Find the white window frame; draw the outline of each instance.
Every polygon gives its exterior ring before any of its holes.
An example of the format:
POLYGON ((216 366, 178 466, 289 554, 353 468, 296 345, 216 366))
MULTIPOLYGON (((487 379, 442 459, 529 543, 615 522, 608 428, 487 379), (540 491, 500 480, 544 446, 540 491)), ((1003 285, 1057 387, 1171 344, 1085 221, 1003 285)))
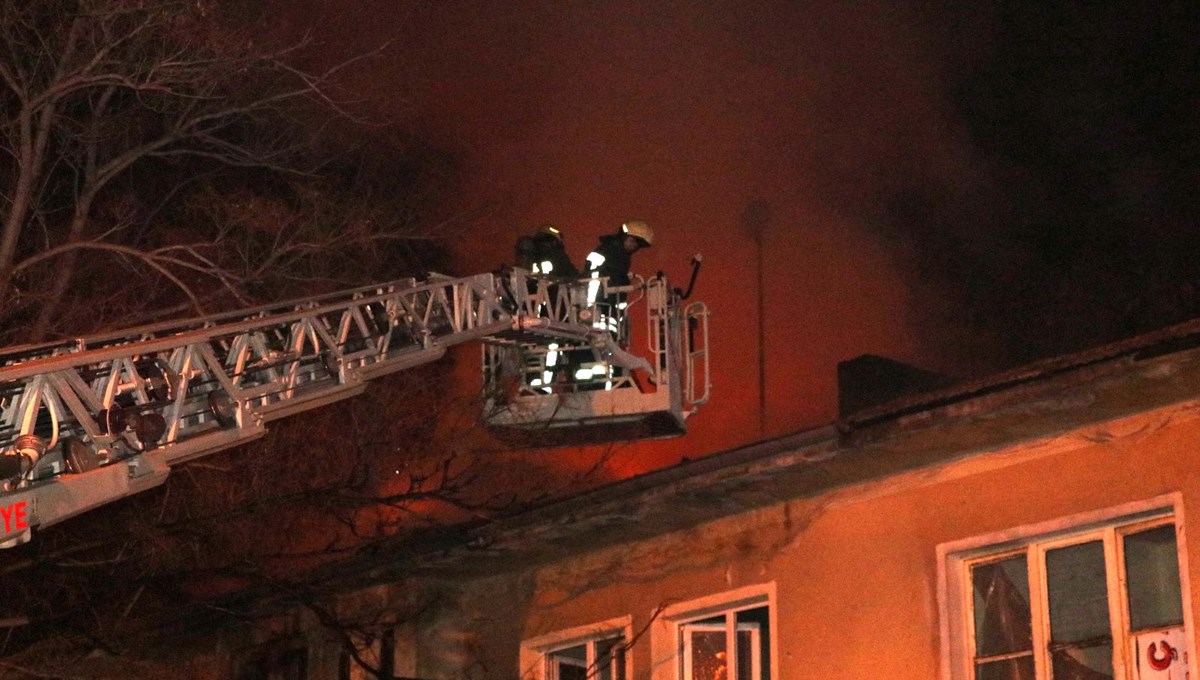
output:
MULTIPOLYGON (((760 607, 768 607, 770 666, 770 680, 779 680, 779 639, 778 612, 775 581, 744 587, 671 605, 652 613, 655 618, 651 626, 652 679, 657 680, 685 680, 690 660, 689 649, 684 631, 685 626, 695 626, 698 620, 760 607)), ((761 667, 761 659, 755 658, 752 662, 761 667)), ((760 652, 756 644, 753 652, 756 658, 760 652)), ((733 628, 727 623, 720 628, 733 628)), ((737 635, 730 630, 728 634, 737 635)))
MULTIPOLYGON (((1023 554, 1028 556, 1031 616, 1033 620, 1033 652, 1037 665, 1049 668, 1049 652, 1044 636, 1049 627, 1043 567, 1047 550, 1102 539, 1107 562, 1119 568, 1107 570, 1108 592, 1125 594, 1122 536, 1165 523, 1173 523, 1176 530, 1176 550, 1180 576, 1184 624, 1188 634, 1188 672, 1191 677, 1197 677, 1187 560, 1186 537, 1181 494, 1175 493, 1146 500, 942 544, 937 548, 942 680, 971 680, 974 676, 972 652, 974 648, 970 566, 999 559, 1006 555, 1023 554)), ((1113 638, 1115 680, 1131 680, 1132 654, 1126 635, 1113 638)), ((1116 630, 1127 631, 1129 626, 1127 597, 1109 597, 1110 622, 1116 630)))
MULTIPOLYGON (((737 649, 736 634, 745 631, 751 632, 751 677, 757 677, 761 675, 761 631, 759 625, 750 623, 736 624, 736 633, 728 618, 725 624, 711 624, 691 622, 680 623, 680 631, 682 642, 682 657, 683 669, 682 674, 684 678, 691 678, 693 671, 691 667, 693 661, 692 646, 692 638, 687 632, 715 632, 724 631, 726 635, 726 649, 737 649)), ((738 677, 739 670, 735 664, 734 673, 729 673, 730 677, 738 677)), ((725 613, 727 617, 741 610, 727 610, 725 613)))
MULTIPOLYGON (((547 669, 550 655, 556 651, 584 644, 588 645, 588 664, 594 663, 594 643, 618 637, 622 637, 626 645, 630 643, 633 633, 631 615, 557 631, 525 640, 521 643, 520 658, 521 680, 554 680, 548 677, 547 669)), ((632 655, 627 647, 624 653, 624 675, 626 679, 632 678, 632 655)))

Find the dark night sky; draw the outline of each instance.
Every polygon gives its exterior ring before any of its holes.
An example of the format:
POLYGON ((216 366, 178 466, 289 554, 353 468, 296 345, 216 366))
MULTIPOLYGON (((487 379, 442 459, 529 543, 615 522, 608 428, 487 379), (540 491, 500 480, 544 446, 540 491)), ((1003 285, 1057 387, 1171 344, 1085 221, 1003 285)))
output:
POLYGON ((567 228, 567 247, 579 261, 599 236, 630 217, 649 220, 660 242, 634 262, 646 274, 661 268, 681 280, 692 252, 707 257, 697 295, 712 305, 715 397, 683 441, 638 445, 623 473, 830 421, 835 416, 835 363, 868 351, 967 376, 1129 335, 1200 313, 1197 291, 1198 82, 1200 7, 1195 3, 942 2, 515 0, 506 1, 296 0, 273 5, 292 31, 310 28, 326 63, 387 43, 380 55, 355 67, 346 81, 364 115, 389 123, 370 132, 380 144, 402 148, 416 140, 453 158, 462 175, 445 212, 487 208, 458 238, 460 272, 485 271, 510 258, 515 235, 547 220, 567 228), (766 430, 758 427, 756 252, 747 209, 754 204, 765 219, 766 430))

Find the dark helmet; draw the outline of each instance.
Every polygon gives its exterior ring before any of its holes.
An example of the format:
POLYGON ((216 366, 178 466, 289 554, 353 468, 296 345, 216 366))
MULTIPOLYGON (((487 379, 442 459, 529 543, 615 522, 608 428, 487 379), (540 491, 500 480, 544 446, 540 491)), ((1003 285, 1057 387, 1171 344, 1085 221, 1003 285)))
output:
POLYGON ((550 224, 546 224, 539 227, 536 233, 540 236, 550 236, 561 242, 562 238, 561 230, 555 226, 550 224))

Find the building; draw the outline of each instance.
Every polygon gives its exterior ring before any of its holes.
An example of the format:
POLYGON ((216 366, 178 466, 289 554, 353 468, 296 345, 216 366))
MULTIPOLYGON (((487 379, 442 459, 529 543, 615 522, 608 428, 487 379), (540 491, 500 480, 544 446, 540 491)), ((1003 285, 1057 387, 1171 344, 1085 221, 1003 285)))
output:
MULTIPOLYGON (((398 555, 357 569, 347 583, 345 611, 401 612, 362 653, 372 659, 382 651, 396 677, 646 680, 938 678, 944 680, 1139 679, 1196 677, 1194 630, 1199 541, 1187 541, 1188 513, 1200 506, 1200 323, 1193 323, 1085 353, 1051 360, 1003 375, 863 407, 832 426, 727 452, 617 483, 486 526, 418 555, 398 555)), ((339 644, 303 613, 258 629, 257 637, 225 634, 218 652, 206 656, 213 669, 240 667, 243 678, 360 678, 339 644)))

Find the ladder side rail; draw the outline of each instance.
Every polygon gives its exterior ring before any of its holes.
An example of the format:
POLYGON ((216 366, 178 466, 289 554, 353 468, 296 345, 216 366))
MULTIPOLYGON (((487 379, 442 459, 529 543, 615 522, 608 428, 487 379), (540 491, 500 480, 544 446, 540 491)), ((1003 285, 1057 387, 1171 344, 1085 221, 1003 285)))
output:
POLYGON ((250 356, 251 346, 251 338, 249 333, 238 333, 229 338, 227 342, 220 342, 216 346, 224 350, 224 354, 220 356, 223 372, 227 374, 233 385, 240 390, 242 386, 242 380, 250 356))
POLYGON ((244 372, 243 377, 257 382, 256 384, 243 386, 244 394, 253 398, 261 405, 266 405, 266 398, 268 394, 275 390, 279 380, 279 352, 270 347, 268 334, 274 328, 267 328, 252 332, 247 337, 247 357, 258 357, 257 361, 244 363, 244 372))
POLYGON ((393 304, 389 302, 378 302, 365 305, 356 305, 347 311, 343 318, 338 339, 342 353, 348 360, 358 358, 365 362, 365 357, 386 352, 391 345, 394 339, 398 338, 393 304), (362 345, 356 349, 349 347, 351 331, 358 332, 354 342, 362 345))
POLYGON ((536 284, 536 291, 533 296, 534 303, 527 313, 548 318, 554 321, 569 324, 580 324, 580 311, 587 309, 587 286, 590 279, 568 279, 541 277, 530 277, 536 284))
POLYGON ((301 359, 307 342, 311 325, 308 319, 301 319, 289 325, 286 350, 291 359, 286 365, 286 369, 282 373, 280 382, 286 391, 279 398, 288 399, 293 398, 295 388, 300 378, 301 359))
MULTIPOLYGON (((46 376, 40 375, 30 381, 28 388, 23 392, 17 411, 17 419, 14 424, 18 435, 32 434, 38 413, 44 404, 44 397, 46 376)), ((52 426, 56 427, 58 420, 57 414, 53 413, 53 407, 49 407, 52 426)), ((54 430, 53 438, 57 441, 57 432, 54 430)))
POLYGON ((72 338, 45 344, 33 345, 17 345, 0 350, 0 366, 9 366, 50 356, 80 351, 83 340, 76 338, 72 338))
POLYGON ((462 291, 458 285, 447 285, 437 290, 434 296, 436 300, 435 308, 439 319, 442 323, 442 330, 449 333, 460 332, 467 329, 466 320, 461 311, 462 291))
POLYGON ((529 271, 519 268, 514 268, 498 278, 498 293, 508 304, 511 311, 515 314, 533 314, 536 310, 536 306, 532 305, 528 288, 528 283, 532 275, 529 271))
MULTIPOLYGON (((193 329, 165 337, 144 339, 97 349, 84 349, 76 352, 39 358, 18 364, 0 367, 0 382, 54 370, 59 366, 76 365, 94 361, 93 355, 104 357, 119 357, 134 353, 148 353, 192 342, 205 341, 219 335, 228 335, 237 331, 274 328, 281 324, 295 321, 315 313, 332 310, 340 310, 349 306, 373 302, 381 302, 398 295, 416 296, 428 291, 442 289, 447 283, 440 281, 414 287, 408 290, 381 293, 339 304, 330 304, 302 310, 290 310, 271 317, 258 317, 238 320, 220 325, 193 329)), ((488 275, 465 277, 477 281, 483 277, 492 278, 488 275)))
MULTIPOLYGON (((209 343, 209 355, 213 354, 213 348, 230 348, 222 364, 227 393, 237 390, 238 394, 228 395, 241 401, 257 397, 260 407, 292 397, 301 379, 313 382, 325 376, 335 383, 344 382, 339 370, 334 374, 326 368, 326 376, 315 370, 302 375, 297 370, 305 358, 316 360, 326 351, 336 358, 338 346, 331 338, 316 331, 319 324, 310 319, 294 325, 293 335, 296 339, 287 371, 269 361, 257 371, 257 385, 247 386, 243 382, 251 366, 249 359, 255 356, 260 362, 269 358, 273 352, 263 332, 242 333, 230 340, 209 343), (303 345, 311 347, 311 351, 296 351, 303 345)), ((180 361, 180 347, 164 348, 143 343, 138 354, 128 354, 103 364, 96 370, 97 364, 85 367, 97 376, 90 391, 91 406, 113 407, 119 394, 131 397, 135 405, 144 406, 152 401, 147 391, 147 380, 140 376, 136 364, 139 359, 153 358, 154 351, 168 351, 167 364, 180 361)), ((182 440, 182 418, 186 415, 184 395, 190 386, 192 372, 175 365, 171 371, 177 396, 162 415, 168 424, 166 444, 182 440)), ((32 416, 40 403, 33 398, 40 395, 40 382, 36 380, 22 389, 25 419, 23 423, 10 422, 10 431, 28 433, 32 416)), ((496 317, 494 308, 480 298, 474 315, 459 314, 461 328, 480 328, 481 316, 496 317)), ((475 331, 470 338, 440 338, 444 341, 464 341, 483 334, 475 331)), ((51 440, 56 441, 58 426, 52 422, 51 440)), ((61 409, 53 408, 49 414, 53 422, 61 409)), ((189 354, 183 361, 194 363, 189 354)), ((485 330, 490 333, 498 328, 494 326, 485 330)), ((386 354, 380 354, 379 360, 388 358, 386 354)), ((84 357, 75 357, 74 365, 84 357)), ((77 416, 79 422, 88 422, 77 416)))
POLYGON ((451 325, 455 332, 460 332, 473 328, 476 314, 473 291, 467 284, 455 284, 451 289, 453 296, 453 303, 448 312, 452 320, 451 325))
POLYGON ((555 319, 550 310, 551 306, 550 285, 548 280, 542 276, 531 275, 529 279, 534 285, 526 284, 526 290, 533 289, 529 299, 529 304, 525 314, 532 316, 555 319))
POLYGON ((347 356, 351 328, 357 329, 364 338, 368 336, 365 326, 365 321, 359 313, 359 306, 355 307, 338 316, 337 330, 336 335, 330 334, 329 342, 332 346, 330 359, 337 368, 339 380, 344 380, 344 371, 349 360, 347 356))
MULTIPOLYGON (((231 447, 262 435, 266 420, 326 404, 362 392, 362 380, 437 359, 448 346, 520 328, 511 304, 528 296, 524 276, 511 277, 515 293, 503 302, 498 288, 507 280, 488 275, 440 280, 420 286, 372 288, 341 304, 306 305, 277 315, 208 326, 169 336, 90 349, 0 368, 0 416, 4 421, 0 441, 35 432, 49 440, 47 462, 33 474, 7 482, 0 496, 33 501, 35 524, 45 525, 161 483, 170 466, 231 447), (42 514, 36 510, 38 498, 47 500, 42 514), (113 472, 113 466, 128 467, 128 474, 113 472), (121 411, 137 420, 115 419, 121 411), (352 340, 364 347, 349 351, 352 340)), ((588 337, 595 329, 561 322, 545 331, 548 336, 588 337)), ((576 310, 567 309, 567 319, 574 322, 576 310)), ((0 535, 0 542, 13 540, 10 535, 0 535)))
POLYGON ((647 316, 647 348, 653 359, 652 363, 657 374, 655 379, 663 385, 673 373, 669 353, 670 344, 667 336, 669 326, 667 317, 669 310, 668 289, 665 281, 660 276, 646 282, 647 316))
MULTIPOLYGON (((334 322, 323 322, 318 316, 329 311, 312 309, 313 314, 291 324, 285 355, 275 364, 268 362, 259 367, 264 374, 258 377, 259 384, 243 393, 260 399, 262 407, 291 398, 298 387, 327 378, 338 380, 341 369, 332 370, 324 359, 326 352, 336 365, 340 347, 331 335, 320 330, 334 322)), ((478 336, 482 316, 498 317, 491 286, 481 286, 477 276, 472 279, 438 282, 432 289, 432 295, 425 295, 423 291, 401 291, 395 294, 404 297, 409 308, 422 304, 421 319, 458 319, 448 328, 426 328, 421 331, 427 341, 435 339, 445 344, 456 344, 478 336)), ((271 357, 272 348, 258 335, 250 335, 250 343, 260 361, 271 357)), ((385 345, 380 344, 383 351, 373 353, 368 350, 363 358, 363 367, 392 358, 385 345)), ((360 321, 360 328, 366 336, 365 324, 361 321, 363 307, 379 301, 372 299, 359 299, 353 312, 360 321)), ((237 373, 244 373, 251 367, 243 350, 236 365, 237 373)), ((497 329, 494 325, 485 330, 490 333, 497 329)), ((344 317, 348 312, 341 309, 340 314, 344 317)))
MULTIPOLYGON (((60 369, 88 363, 93 367, 100 363, 104 364, 96 373, 104 376, 104 380, 92 382, 93 390, 100 399, 100 406, 111 407, 117 394, 134 393, 137 404, 147 404, 150 400, 135 364, 137 357, 151 357, 164 351, 179 352, 178 344, 194 339, 185 335, 171 338, 148 341, 134 345, 108 348, 96 356, 94 351, 42 363, 38 368, 60 369)), ((224 367, 232 387, 240 390, 240 398, 269 397, 271 392, 279 392, 280 367, 267 363, 263 368, 265 374, 258 377, 260 385, 255 390, 243 383, 251 355, 264 362, 271 354, 264 325, 270 320, 256 320, 252 325, 260 328, 238 333, 246 324, 205 329, 201 340, 213 350, 226 349, 224 367), (223 338, 212 338, 219 333, 223 338)), ((442 315, 459 320, 450 330, 450 335, 476 331, 456 341, 464 341, 492 333, 507 321, 490 288, 474 277, 454 298, 460 302, 469 300, 471 304, 459 304, 459 313, 448 306, 448 301, 441 296, 433 300, 444 304, 442 315)), ((339 347, 326 336, 313 331, 309 336, 314 358, 323 350, 336 357, 339 347)), ((17 379, 35 375, 32 365, 5 371, 4 378, 17 379)), ((420 292, 403 291, 399 294, 413 301, 420 292)), ((430 319, 435 305, 429 304, 421 319, 430 319)), ((433 328, 426 328, 425 341, 438 335, 433 328)), ((357 302, 359 307, 374 300, 361 298, 357 302)), ((287 387, 294 387, 296 376, 294 369, 290 374, 293 381, 287 387)), ((320 325, 308 320, 306 326, 314 329, 320 325)), ((310 307, 308 313, 329 311, 310 307)), ((298 364, 298 358, 292 357, 292 368, 298 364)), ((295 318, 297 314, 291 313, 286 318, 295 318)), ((387 353, 380 353, 379 359, 385 358, 387 353)), ((435 289, 446 284, 438 282, 435 289)), ((174 360, 169 357, 164 360, 169 363, 174 360)))
POLYGON ((531 317, 541 317, 548 301, 548 289, 543 278, 529 274, 521 284, 526 293, 524 306, 522 310, 524 316, 531 317), (528 285, 532 282, 533 286, 528 285))
POLYGON ((692 302, 683 313, 683 327, 681 331, 684 341, 686 400, 692 411, 709 401, 711 390, 711 372, 709 346, 709 314, 707 305, 702 302, 692 302))
MULTIPOLYGON (((218 425, 208 418, 209 424, 195 437, 174 436, 178 444, 160 446, 158 442, 136 441, 128 429, 104 435, 90 410, 96 405, 94 389, 86 383, 87 376, 69 370, 48 376, 37 376, 26 381, 25 404, 41 397, 50 416, 50 432, 36 419, 28 419, 23 431, 49 437, 50 444, 41 446, 43 457, 17 479, 5 481, 1 502, 11 508, 20 507, 25 515, 23 523, 0 527, 0 546, 9 547, 28 539, 31 527, 46 526, 112 501, 158 485, 165 479, 170 462, 227 448, 261 435, 264 431, 260 423, 251 422, 231 428, 218 425), (55 449, 56 437, 72 434, 55 449), (90 450, 80 437, 91 439, 90 450)), ((118 376, 123 396, 146 390, 146 384, 136 385, 118 376)), ((152 413, 163 404, 146 404, 143 413, 152 413)), ((214 359, 209 365, 223 375, 222 364, 214 359)), ((192 355, 203 354, 203 348, 193 348, 192 355)), ((189 393, 179 390, 176 399, 189 393)))
MULTIPOLYGON (((189 391, 196 379, 208 377, 209 369, 195 346, 185 346, 151 355, 132 355, 116 362, 125 366, 119 371, 114 371, 106 381, 102 400, 98 403, 89 404, 89 411, 97 405, 102 411, 76 413, 75 420, 93 440, 93 449, 99 449, 103 443, 89 426, 107 409, 105 422, 99 424, 99 432, 107 436, 110 444, 120 442, 127 453, 142 452, 160 444, 170 444, 185 440, 194 434, 185 421, 195 409, 196 395, 189 396, 189 391), (127 410, 140 416, 153 415, 162 417, 163 432, 152 441, 126 437, 121 418, 112 416, 114 411, 120 412, 127 410), (139 361, 166 364, 167 373, 157 385, 158 379, 141 374, 136 368, 139 361), (108 431, 120 427, 120 431, 108 431)), ((87 370, 87 366, 59 372, 71 377, 66 381, 70 384, 87 386, 81 373, 87 370)))
MULTIPOLYGON (((170 367, 176 396, 162 415, 168 423, 166 444, 181 440, 186 392, 193 376, 190 366, 178 362, 193 363, 193 352, 181 353, 180 347, 160 347, 160 343, 142 343, 140 347, 126 346, 126 350, 139 350, 137 354, 131 354, 96 363, 79 365, 81 360, 109 358, 85 355, 69 358, 56 368, 88 371, 92 376, 92 386, 78 391, 88 395, 89 406, 112 408, 120 394, 132 399, 133 405, 144 406, 152 402, 147 386, 148 380, 139 374, 137 361, 165 361, 170 367), (166 353, 167 357, 155 356, 155 352, 166 353)), ((259 397, 262 405, 291 396, 300 376, 296 368, 304 356, 318 357, 323 350, 336 350, 336 345, 316 332, 312 317, 294 323, 292 335, 295 340, 289 370, 267 363, 256 376, 260 384, 252 389, 239 390, 235 396, 244 401, 250 397, 259 397)), ((227 386, 239 388, 250 368, 249 358, 268 359, 274 350, 268 344, 266 329, 256 329, 247 333, 238 334, 232 340, 210 341, 209 354, 213 354, 213 347, 230 349, 220 367, 227 386)), ((22 387, 15 408, 8 408, 8 424, 12 432, 19 434, 30 433, 40 407, 47 404, 51 422, 48 434, 52 444, 56 443, 59 430, 58 421, 61 411, 53 397, 45 397, 43 374, 34 374, 22 387)), ((76 422, 87 423, 93 413, 76 414, 76 422)), ((69 384, 86 385, 86 381, 77 376, 69 384)))
MULTIPOLYGON (((166 473, 162 465, 139 462, 142 456, 153 453, 168 464, 234 446, 262 434, 261 421, 238 419, 231 429, 208 414, 202 397, 208 392, 190 395, 190 381, 211 371, 217 390, 229 390, 235 398, 240 396, 227 370, 231 364, 217 357, 212 345, 172 349, 169 356, 153 357, 172 363, 171 398, 166 404, 155 404, 150 398, 149 377, 139 375, 136 366, 153 358, 145 354, 127 356, 97 365, 72 367, 50 377, 40 374, 27 378, 14 407, 7 411, 19 420, 17 434, 33 434, 35 428, 50 441, 43 449, 53 449, 68 428, 90 439, 97 468, 73 472, 66 487, 56 484, 65 470, 65 446, 52 457, 53 469, 43 465, 26 474, 15 486, 9 481, 5 501, 27 503, 31 523, 35 526, 49 524, 161 482, 166 473), (126 430, 113 437, 103 435, 95 422, 94 407, 114 404, 118 396, 130 397, 140 413, 162 413, 168 428, 155 442, 135 441, 126 430), (158 469, 158 478, 138 484, 112 484, 108 465, 123 462, 130 467, 129 475, 121 474, 112 479, 133 478, 133 468, 158 469), (38 423, 39 412, 49 415, 48 429, 38 423), (114 439, 123 453, 108 450, 114 439), (84 373, 101 386, 88 385, 84 373), (72 416, 64 417, 63 403, 72 416), (46 501, 38 512, 39 498, 46 501)), ((244 355, 238 347, 267 346, 260 332, 258 344, 244 338, 220 344, 244 355)), ((0 540, 13 541, 7 533, 0 540)))
POLYGON ((170 379, 171 383, 168 396, 171 402, 165 413, 166 428, 165 443, 172 444, 179 441, 180 431, 185 425, 187 398, 191 382, 197 375, 196 366, 203 361, 196 353, 194 346, 174 349, 168 362, 173 374, 170 379))
MULTIPOLYGON (((448 346, 492 334, 510 326, 510 319, 499 307, 495 299, 494 283, 491 278, 472 277, 465 279, 439 281, 432 287, 397 292, 391 306, 409 310, 409 341, 393 352, 390 339, 404 330, 396 324, 388 324, 390 337, 375 348, 363 351, 355 372, 369 371, 374 376, 434 359, 448 346)), ((312 317, 293 327, 289 354, 282 360, 289 367, 278 375, 268 373, 260 386, 247 393, 262 398, 264 405, 291 398, 295 389, 325 378, 338 379, 344 369, 345 360, 355 355, 338 356, 340 349, 332 336, 320 330, 327 326, 333 326, 334 322, 312 317), (302 335, 299 331, 300 325, 309 330, 302 335), (309 366, 299 373, 297 367, 309 366)), ((369 333, 361 311, 378 300, 359 300, 355 314, 365 339, 369 333)), ((260 348, 259 354, 265 357, 268 352, 260 348)))
POLYGON ((94 388, 86 383, 77 371, 71 370, 65 370, 51 374, 53 380, 61 381, 61 385, 55 385, 64 401, 75 415, 76 419, 86 435, 95 441, 107 435, 100 428, 94 416, 104 408, 94 388))
POLYGON ((246 319, 270 317, 288 313, 303 305, 318 305, 322 306, 347 302, 366 295, 381 296, 396 290, 418 285, 413 277, 380 284, 374 284, 323 294, 309 298, 299 298, 181 320, 176 319, 94 334, 81 338, 12 346, 0 349, 0 366, 67 353, 74 353, 178 334, 217 325, 224 325, 246 319))

